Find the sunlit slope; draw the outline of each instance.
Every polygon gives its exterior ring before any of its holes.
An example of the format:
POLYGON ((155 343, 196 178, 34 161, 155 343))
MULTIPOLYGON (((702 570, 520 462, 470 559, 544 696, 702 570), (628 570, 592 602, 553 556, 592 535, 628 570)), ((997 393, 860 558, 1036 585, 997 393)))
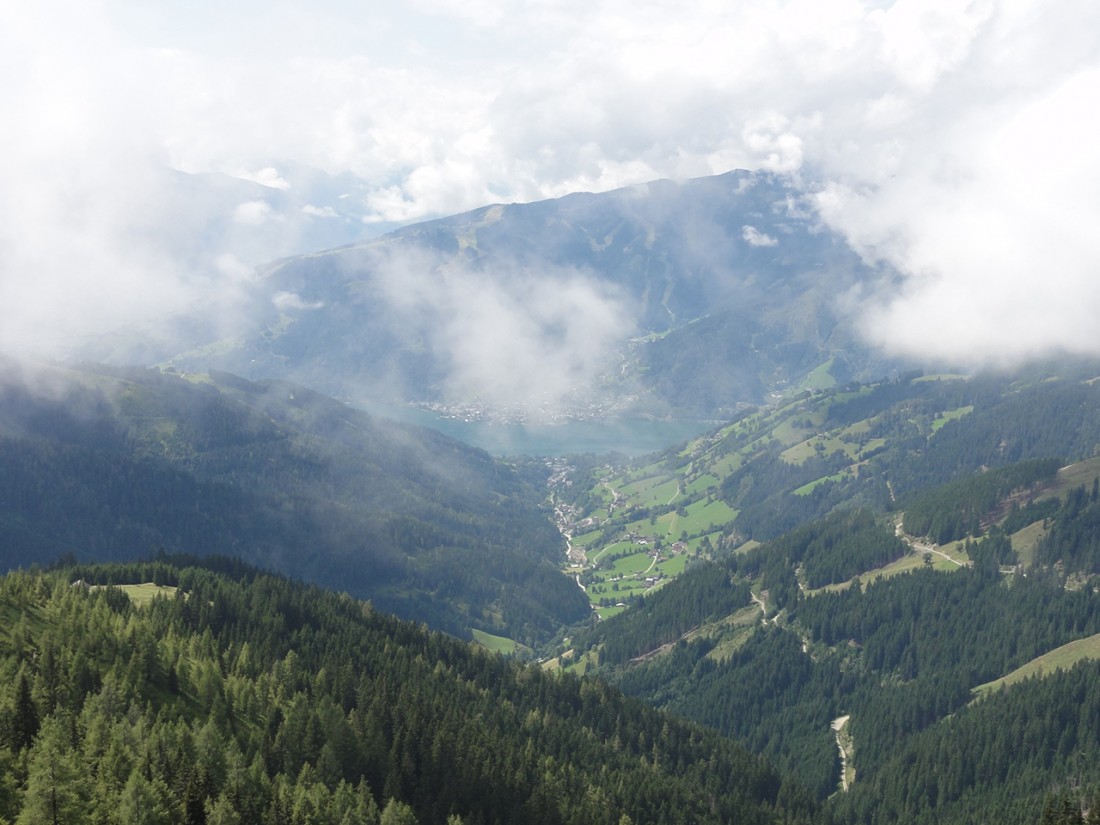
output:
MULTIPOLYGON (((799 394, 766 407, 746 411, 735 421, 681 447, 626 465, 576 460, 568 485, 555 490, 561 524, 574 549, 570 574, 578 576, 601 615, 613 615, 633 596, 661 586, 696 560, 745 549, 840 508, 865 507, 875 512, 923 511, 922 491, 978 472, 1027 460, 1045 460, 1051 469, 1073 457, 1088 456, 1100 439, 1100 395, 1093 384, 1068 371, 1063 376, 1005 377, 910 376, 894 381, 799 394)), ((914 520, 910 532, 942 542, 965 538, 966 532, 914 520)), ((999 495, 990 476, 984 481, 994 499, 999 495)), ((1000 483, 1014 487, 1012 477, 1000 483)))
POLYGON ((1100 609, 1094 589, 1100 577, 1100 487, 1095 459, 1050 472, 1043 461, 1028 460, 974 475, 972 492, 961 479, 917 494, 912 501, 950 491, 960 514, 986 498, 990 479, 1011 479, 1015 485, 988 510, 965 539, 942 544, 903 532, 904 514, 841 509, 755 547, 694 566, 662 588, 633 601, 630 609, 575 633, 562 663, 610 678, 629 693, 740 738, 804 779, 843 821, 878 822, 878 811, 897 821, 972 822, 978 810, 998 810, 1000 822, 1035 822, 1051 784, 1087 774, 1086 802, 1100 778, 1094 771, 1083 772, 1074 753, 1098 753, 1090 722, 1100 711, 1096 664, 1100 609), (1045 525, 1031 564, 1015 553, 1014 536, 1034 525, 1045 525), (839 793, 842 762, 835 726, 843 719, 845 775, 856 780, 839 793), (1044 751, 1018 747, 1022 737, 1042 744, 1044 751), (975 688, 985 698, 970 708, 975 688))

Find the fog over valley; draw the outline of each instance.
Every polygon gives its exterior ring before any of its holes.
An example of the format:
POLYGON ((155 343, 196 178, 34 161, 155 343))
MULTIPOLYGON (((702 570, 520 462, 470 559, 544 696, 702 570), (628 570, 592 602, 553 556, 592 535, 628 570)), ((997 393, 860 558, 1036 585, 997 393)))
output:
MULTIPOLYGON (((843 239, 879 277, 836 294, 863 340, 887 357, 936 358, 968 366, 1002 364, 1050 352, 1096 353, 1096 205, 1091 193, 1100 171, 1090 140, 1098 116, 1089 102, 1100 84, 1097 9, 1088 2, 848 3, 748 3, 683 12, 663 3, 456 4, 424 0, 399 11, 343 3, 235 5, 212 18, 189 5, 103 2, 6 5, 1 12, 5 85, 0 95, 10 126, 0 138, 0 299, 6 309, 0 339, 9 352, 71 355, 91 338, 139 326, 167 338, 158 357, 182 341, 229 338, 249 320, 247 294, 258 266, 280 257, 367 239, 397 226, 497 203, 530 202, 580 191, 602 192, 662 178, 683 180, 741 169, 773 174, 788 188, 780 211, 843 239), (180 312, 199 319, 179 329, 180 312)), ((553 399, 593 377, 634 329, 634 308, 583 268, 441 282, 430 247, 403 259, 395 311, 421 321, 440 316, 439 334, 422 345, 451 353, 452 364, 441 384, 466 397, 537 405, 539 391, 553 399), (545 387, 527 386, 537 360, 545 387)), ((747 220, 720 230, 747 245, 783 254, 784 237, 747 220)), ((694 248, 711 250, 719 278, 725 253, 699 218, 694 248)), ((116 339, 96 355, 142 361, 116 339)), ((280 308, 303 309, 289 293, 280 308)))

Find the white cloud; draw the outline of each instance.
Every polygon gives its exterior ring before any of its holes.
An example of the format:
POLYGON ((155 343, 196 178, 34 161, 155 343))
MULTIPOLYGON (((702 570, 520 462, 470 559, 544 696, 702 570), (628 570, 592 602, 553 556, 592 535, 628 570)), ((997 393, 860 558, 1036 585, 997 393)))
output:
POLYGON ((258 170, 254 172, 246 169, 240 169, 233 173, 233 176, 245 180, 251 181, 267 187, 284 191, 288 190, 292 187, 289 182, 279 174, 278 170, 269 166, 258 170))
POLYGON ((773 247, 778 244, 778 240, 774 237, 761 232, 751 225, 746 225, 742 227, 742 238, 753 247, 773 247))
MULTIPOLYGON (((1094 229, 1100 219, 1100 205, 1091 194, 1100 180, 1100 156, 1088 137, 1100 126, 1100 118, 1090 103, 1100 91, 1094 36, 1085 40, 1049 24, 1024 31, 1016 26, 1038 22, 1022 14, 1024 4, 1008 4, 984 18, 963 57, 950 42, 952 72, 910 105, 914 113, 876 121, 863 135, 874 149, 866 155, 875 161, 862 175, 842 163, 844 176, 827 184, 816 198, 825 222, 844 233, 864 257, 889 264, 907 276, 899 291, 879 296, 869 306, 865 326, 871 339, 895 353, 939 356, 969 363, 1005 363, 1046 351, 1100 352, 1094 319, 1100 305, 1100 242, 1094 229), (1024 65, 1038 50, 1054 54, 1074 68, 1057 71, 1024 65)), ((1094 26, 1097 14, 1078 7, 1083 16, 1075 23, 1061 19, 1062 27, 1094 26)))
POLYGON ((308 204, 302 207, 302 213, 308 216, 326 219, 331 218, 338 218, 339 214, 332 206, 326 206, 320 207, 310 204, 308 204))
MULTIPOLYGON (((369 222, 407 222, 499 201, 530 201, 579 189, 604 190, 653 178, 711 174, 741 166, 781 172, 811 191, 826 224, 845 234, 869 259, 885 262, 905 276, 901 289, 868 306, 867 330, 882 345, 906 352, 1021 354, 1048 347, 1100 348, 1082 329, 1096 310, 1096 150, 1100 9, 1092 0, 835 0, 756 0, 691 6, 651 0, 543 0, 526 4, 429 0, 383 7, 329 0, 309 4, 242 2, 212 10, 178 2, 47 0, 0 6, 0 100, 8 127, 0 131, 0 303, 8 310, 0 345, 55 330, 84 333, 184 302, 234 276, 214 260, 227 249, 200 250, 201 219, 158 207, 174 189, 163 164, 190 172, 222 172, 287 192, 289 161, 360 179, 369 222), (957 332, 930 337, 917 319, 933 305, 957 332)), ((234 215, 241 229, 271 224, 276 212, 259 199, 241 203, 234 215)))
POLYGON ((255 268, 246 264, 230 251, 219 255, 214 260, 214 264, 218 272, 233 280, 240 281, 246 281, 254 279, 256 275, 255 268))
POLYGON ((325 303, 318 301, 309 302, 305 300, 295 293, 286 291, 278 291, 272 298, 273 305, 280 311, 293 310, 309 310, 322 308, 325 303))
POLYGON ((249 201, 239 204, 235 209, 233 215, 234 222, 251 226, 260 226, 273 219, 273 211, 269 203, 265 201, 249 201))
POLYGON ((498 262, 492 271, 476 272, 456 270, 431 253, 393 250, 375 269, 378 287, 389 308, 401 318, 410 340, 422 340, 447 364, 447 391, 452 399, 477 400, 497 410, 522 410, 534 417, 554 413, 584 397, 596 378, 615 364, 615 347, 632 333, 632 313, 624 295, 582 271, 549 267, 535 271, 498 262))

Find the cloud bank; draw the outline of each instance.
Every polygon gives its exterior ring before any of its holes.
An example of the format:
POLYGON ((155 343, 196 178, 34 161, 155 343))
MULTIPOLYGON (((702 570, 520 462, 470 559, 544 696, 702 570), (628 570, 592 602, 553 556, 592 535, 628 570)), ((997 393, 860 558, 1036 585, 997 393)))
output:
POLYGON ((544 266, 537 270, 496 260, 491 270, 469 270, 429 253, 391 250, 376 264, 374 277, 380 296, 410 339, 428 347, 446 365, 445 397, 467 401, 498 412, 522 414, 532 419, 550 418, 565 408, 577 409, 589 395, 593 382, 617 364, 617 347, 634 332, 632 320, 635 314, 627 297, 617 289, 577 269, 544 266))
MULTIPOLYGON (((661 177, 683 178, 748 167, 785 174, 806 192, 806 204, 868 259, 901 274, 891 292, 864 295, 864 328, 869 338, 894 353, 984 362, 1008 361, 1052 350, 1100 352, 1091 321, 1100 309, 1096 130, 1100 71, 1100 8, 1090 0, 837 0, 755 0, 694 6, 643 0, 544 0, 528 4, 423 0, 382 9, 335 0, 312 3, 139 4, 124 0, 46 0, 0 6, 0 100, 8 127, 0 132, 0 347, 45 345, 177 308, 204 296, 228 307, 262 236, 286 255, 295 226, 279 222, 273 199, 297 194, 289 161, 355 181, 356 212, 370 225, 387 226, 484 205, 608 189, 661 177), (227 176, 257 188, 189 215, 169 170, 227 176), (210 241, 211 209, 233 230, 210 241)), ((545 299, 531 291, 498 298, 469 296, 470 318, 491 310, 477 303, 504 299, 519 322, 554 327, 553 317, 533 319, 525 302, 545 299)), ((306 198, 294 214, 322 225, 345 213, 338 203, 306 198)))

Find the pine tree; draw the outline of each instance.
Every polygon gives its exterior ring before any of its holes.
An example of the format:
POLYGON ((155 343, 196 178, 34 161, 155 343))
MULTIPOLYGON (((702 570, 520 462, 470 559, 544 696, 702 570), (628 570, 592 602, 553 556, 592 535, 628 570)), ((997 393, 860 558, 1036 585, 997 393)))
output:
POLYGON ((12 726, 12 748, 17 752, 30 748, 39 729, 39 716, 25 671, 21 667, 18 678, 12 726))
POLYGON ((413 810, 410 806, 395 799, 391 798, 387 803, 382 812, 380 821, 381 825, 418 825, 418 821, 413 810))
POLYGON ((64 717, 52 716, 44 720, 30 755, 27 784, 23 808, 16 821, 17 825, 78 825, 89 821, 91 789, 87 770, 77 751, 72 748, 70 720, 64 717))
POLYGON ((182 810, 176 802, 166 784, 159 778, 147 780, 138 768, 131 773, 121 796, 118 813, 118 822, 127 825, 172 825, 182 820, 182 810))

